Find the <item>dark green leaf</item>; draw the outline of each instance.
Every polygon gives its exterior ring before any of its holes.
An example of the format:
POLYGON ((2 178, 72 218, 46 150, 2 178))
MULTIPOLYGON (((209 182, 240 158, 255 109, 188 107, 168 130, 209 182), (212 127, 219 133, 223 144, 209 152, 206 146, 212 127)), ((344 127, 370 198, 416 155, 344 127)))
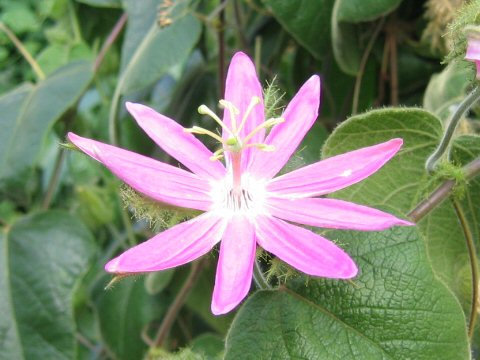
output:
POLYGON ((50 211, 23 218, 15 223, 11 228, 0 233, 1 248, 0 253, 0 320, 0 359, 73 359, 75 352, 75 326, 73 317, 72 300, 77 281, 84 274, 95 251, 95 247, 92 236, 80 222, 67 213, 56 211, 50 211))
POLYGON ((335 59, 341 69, 346 73, 351 75, 355 75, 359 72, 362 53, 359 37, 360 31, 357 25, 350 23, 340 21, 338 17, 340 2, 336 1, 332 13, 331 28, 332 46, 335 59))
POLYGON ((78 2, 87 4, 96 7, 118 8, 122 6, 121 0, 75 0, 78 2))
POLYGON ((372 233, 339 231, 328 234, 330 238, 338 240, 347 251, 356 260, 361 273, 351 282, 324 279, 298 283, 294 285, 298 293, 291 290, 269 291, 259 292, 247 301, 234 321, 226 341, 226 359, 250 358, 255 359, 367 359, 442 359, 449 360, 470 358, 463 313, 458 303, 447 288, 435 277, 429 265, 422 239, 415 228, 396 228, 388 231, 372 233))
POLYGON ((147 347, 141 336, 145 328, 151 321, 160 316, 163 311, 166 307, 165 303, 157 300, 146 292, 143 277, 133 277, 121 280, 111 288, 106 290, 100 290, 97 306, 100 325, 100 330, 103 338, 112 352, 120 359, 131 360, 142 359, 147 347))
POLYGON ((320 58, 326 55, 330 50, 330 21, 334 0, 318 0, 314 1, 308 0, 293 1, 277 0, 262 0, 270 9, 275 17, 292 36, 314 56, 320 58))
POLYGON ((336 0, 338 8, 337 21, 354 23, 361 22, 370 21, 386 15, 394 10, 398 7, 402 0, 336 0))

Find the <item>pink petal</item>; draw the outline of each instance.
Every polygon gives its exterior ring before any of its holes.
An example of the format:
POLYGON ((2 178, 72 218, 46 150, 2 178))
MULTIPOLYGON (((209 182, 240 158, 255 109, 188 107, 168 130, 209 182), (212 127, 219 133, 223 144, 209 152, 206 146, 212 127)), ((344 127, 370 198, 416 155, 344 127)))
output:
POLYGON ((270 181, 266 188, 270 192, 276 193, 274 196, 291 198, 313 197, 336 191, 356 183, 366 178, 377 171, 398 152, 403 143, 403 139, 397 138, 383 143, 368 147, 363 148, 326 159, 283 175, 270 181))
POLYGON ((473 61, 480 60, 480 40, 472 37, 468 37, 468 44, 466 53, 465 58, 467 60, 473 61))
POLYGON ((69 133, 68 137, 70 141, 88 155, 102 163, 113 173, 124 182, 141 193, 157 201, 180 207, 202 210, 209 210, 211 206, 211 199, 208 193, 210 186, 207 180, 201 178, 196 175, 181 169, 129 151, 69 133))
POLYGON ((127 102, 126 107, 142 129, 166 152, 193 172, 201 176, 210 178, 219 179, 224 176, 226 171, 224 165, 219 161, 211 161, 210 158, 213 154, 196 138, 190 133, 186 133, 183 127, 173 120, 144 105, 127 102))
POLYGON ((235 215, 228 224, 222 239, 221 244, 211 308, 213 314, 217 315, 227 313, 238 305, 248 293, 251 285, 253 268, 253 264, 255 257, 256 244, 253 225, 243 216, 235 215))
POLYGON ((413 224, 405 220, 399 219, 392 215, 376 209, 340 200, 321 198, 291 199, 277 198, 267 198, 267 207, 270 213, 274 216, 285 220, 307 225, 319 227, 341 229, 347 229, 367 231, 377 231, 386 229, 396 225, 408 226, 413 224))
POLYGON ((195 218, 177 225, 130 249, 108 262, 105 266, 106 271, 119 274, 158 271, 182 265, 198 258, 211 250, 216 243, 221 239, 225 225, 224 220, 210 213, 206 213, 195 218))
POLYGON ((354 277, 357 273, 357 267, 351 258, 339 247, 332 242, 308 230, 287 223, 281 220, 268 216, 258 216, 256 219, 257 224, 256 233, 258 242, 261 247, 277 256, 282 260, 299 270, 309 275, 325 277, 346 279, 354 277))
MULTIPOLYGON (((254 107, 239 135, 241 139, 251 133, 256 127, 264 122, 264 115, 263 94, 262 87, 258 79, 254 65, 248 56, 241 52, 237 52, 232 59, 228 71, 226 81, 225 96, 225 100, 232 102, 238 108, 239 112, 236 118, 239 125, 253 97, 257 97, 261 99, 261 103, 254 107)), ((247 148, 242 151, 242 169, 247 168, 251 161, 253 154, 260 151, 255 148, 247 148)), ((261 130, 251 138, 250 143, 262 143, 264 139, 265 130, 261 130)), ((225 108, 223 119, 228 128, 232 128, 230 112, 225 108)), ((228 139, 230 136, 224 129, 221 137, 228 139)), ((227 164, 230 162, 230 155, 225 153, 227 164)))
POLYGON ((320 78, 314 75, 304 84, 295 96, 290 102, 282 116, 286 122, 274 126, 267 137, 264 143, 275 146, 275 151, 271 152, 259 151, 256 155, 254 160, 250 168, 251 172, 265 179, 269 179, 276 175, 286 163, 298 146, 305 135, 314 123, 318 115, 319 104, 320 100, 320 78))

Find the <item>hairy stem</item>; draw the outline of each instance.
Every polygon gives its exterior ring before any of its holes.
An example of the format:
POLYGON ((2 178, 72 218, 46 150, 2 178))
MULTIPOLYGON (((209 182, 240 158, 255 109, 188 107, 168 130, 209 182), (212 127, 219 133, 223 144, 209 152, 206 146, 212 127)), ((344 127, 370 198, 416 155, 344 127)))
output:
MULTIPOLYGON (((424 200, 417 205, 407 216, 414 222, 418 222, 429 213, 444 201, 450 194, 456 183, 454 180, 446 180, 441 184, 424 200)), ((463 167, 462 169, 465 175, 466 180, 471 179, 480 174, 480 157, 474 160, 463 167)))
POLYGON ((40 67, 38 63, 36 62, 32 56, 24 46, 23 44, 16 36, 4 23, 0 22, 0 30, 4 32, 12 42, 25 59, 29 64, 39 80, 43 80, 46 77, 43 71, 40 67))
POLYGON ((201 273, 201 271, 204 265, 204 261, 200 260, 192 263, 189 275, 188 276, 173 302, 170 306, 156 334, 154 342, 154 346, 158 347, 162 347, 174 322, 190 291, 194 285, 201 273))
POLYGON ((478 280, 479 280, 478 273, 478 262, 474 242, 473 236, 469 226, 463 210, 460 204, 457 200, 453 199, 452 202, 458 219, 459 219, 464 235, 468 251, 470 264, 471 268, 472 284, 472 299, 469 322, 468 333, 469 338, 471 339, 474 333, 476 318, 477 320, 477 309, 479 305, 478 286, 479 285, 478 280))
POLYGON ((453 135, 458 124, 465 112, 469 110, 473 105, 480 97, 480 87, 476 87, 463 101, 452 115, 446 130, 440 143, 436 150, 432 154, 427 160, 425 166, 428 173, 432 173, 435 169, 435 167, 438 161, 444 154, 448 148, 451 141, 453 135))

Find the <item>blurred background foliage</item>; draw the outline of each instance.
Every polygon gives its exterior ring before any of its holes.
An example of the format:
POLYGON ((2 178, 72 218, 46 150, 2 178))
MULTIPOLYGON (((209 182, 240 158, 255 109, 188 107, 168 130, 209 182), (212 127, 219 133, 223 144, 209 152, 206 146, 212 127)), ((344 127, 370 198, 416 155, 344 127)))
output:
MULTIPOLYGON (((292 168, 321 159, 321 148, 330 133, 348 117, 376 108, 399 106, 423 107, 444 122, 465 96, 476 74, 473 65, 461 60, 466 45, 460 26, 477 22, 478 12, 463 11, 460 25, 448 27, 464 0, 47 0, 0 0, 0 216, 2 249, 0 253, 0 359, 63 359, 220 358, 225 354, 224 341, 235 314, 214 318, 209 309, 216 260, 214 251, 196 268, 192 265, 165 272, 127 278, 104 290, 111 278, 103 272, 103 264, 114 255, 154 234, 148 221, 137 221, 121 199, 118 180, 91 159, 61 146, 68 131, 123 147, 175 164, 174 160, 158 150, 136 125, 123 106, 125 100, 145 103, 188 127, 195 123, 212 127, 196 112, 200 103, 215 108, 222 95, 226 68, 233 53, 242 50, 252 56, 263 84, 274 82, 286 102, 313 72, 322 76, 322 102, 319 118, 288 167, 292 168), (165 336, 159 340, 158 329, 187 278, 194 284, 165 336), (449 53, 449 64, 441 63, 449 53)), ((239 329, 243 316, 228 334, 227 358, 238 358, 235 334, 250 331, 248 326, 239 329)), ((468 279, 454 282, 458 298, 466 310, 471 292, 468 279)), ((364 145, 360 140, 349 145, 339 136, 327 146, 331 156, 337 147, 346 150, 364 145)), ((474 114, 460 127, 464 134, 475 134, 479 128, 474 114)), ((412 125, 429 132, 422 124, 429 115, 414 113, 412 125)), ((464 333, 458 340, 458 358, 466 358, 464 333)), ((389 210, 407 213, 409 207, 392 203, 389 210)), ((419 143, 419 147, 437 142, 438 135, 419 143)), ((363 203, 382 203, 367 196, 363 203)))

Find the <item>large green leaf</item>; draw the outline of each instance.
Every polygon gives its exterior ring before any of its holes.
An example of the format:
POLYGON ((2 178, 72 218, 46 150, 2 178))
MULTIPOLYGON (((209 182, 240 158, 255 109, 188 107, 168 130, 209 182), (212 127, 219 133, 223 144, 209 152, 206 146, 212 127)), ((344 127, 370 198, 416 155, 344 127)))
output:
POLYGON ((226 359, 369 359, 442 359, 449 360, 470 358, 464 316, 458 303, 448 290, 434 275, 428 263, 423 242, 417 230, 413 228, 396 228, 388 231, 372 233, 358 232, 331 232, 328 237, 338 240, 356 261, 360 269, 360 275, 351 282, 328 280, 312 280, 294 285, 296 291, 283 288, 278 291, 265 291, 256 293, 240 310, 232 325, 226 341, 226 359))
POLYGON ((85 272, 95 251, 95 247, 92 236, 80 222, 69 214, 58 211, 50 211, 22 218, 9 229, 5 229, 0 235, 1 248, 0 253, 0 346, 0 359, 73 359, 75 354, 75 330, 72 301, 76 283, 85 272))
POLYGON ((323 157, 328 157, 395 138, 403 138, 404 144, 399 153, 380 170, 372 176, 357 184, 335 193, 335 197, 352 200, 369 205, 380 206, 395 210, 401 213, 407 213, 416 204, 420 183, 425 180, 426 174, 424 167, 425 160, 433 151, 441 137, 442 127, 438 118, 426 111, 415 108, 393 108, 376 110, 352 117, 347 120, 338 127, 328 139, 323 149, 323 157))
POLYGON ((90 63, 81 61, 70 64, 61 68, 46 79, 34 86, 26 85, 5 95, 0 98, 0 124, 2 131, 0 131, 0 190, 4 180, 11 177, 16 177, 27 169, 35 165, 37 161, 48 132, 52 126, 81 96, 90 82, 93 73, 90 63))
POLYGON ((334 0, 318 0, 314 1, 308 0, 293 1, 283 0, 262 0, 272 12, 274 16, 291 35, 313 55, 319 58, 325 56, 330 50, 330 21, 334 0))
POLYGON ((370 21, 386 15, 394 10, 398 7, 402 0, 335 0, 338 4, 338 12, 337 17, 338 21, 354 23, 361 22, 370 21))
MULTIPOLYGON (((353 117, 337 128, 327 141, 324 148, 324 156, 328 157, 361 147, 388 140, 394 137, 401 137, 404 141, 404 145, 399 153, 377 173, 362 182, 335 193, 334 197, 353 201, 368 205, 380 207, 402 214, 412 210, 419 201, 434 189, 433 185, 428 186, 428 177, 424 169, 425 160, 433 151, 441 136, 442 128, 440 121, 433 115, 426 111, 418 109, 382 109, 353 117)), ((464 305, 471 292, 465 290, 463 277, 467 274, 464 267, 468 265, 468 256, 465 245, 463 233, 451 204, 447 201, 437 208, 420 222, 418 226, 424 235, 431 264, 435 272, 457 296, 464 305)), ((456 162, 465 163, 470 160, 478 150, 478 138, 470 138, 459 139, 454 152, 456 162)), ((467 192, 465 201, 470 203, 466 208, 470 214, 480 214, 474 198, 478 191, 467 192)))

